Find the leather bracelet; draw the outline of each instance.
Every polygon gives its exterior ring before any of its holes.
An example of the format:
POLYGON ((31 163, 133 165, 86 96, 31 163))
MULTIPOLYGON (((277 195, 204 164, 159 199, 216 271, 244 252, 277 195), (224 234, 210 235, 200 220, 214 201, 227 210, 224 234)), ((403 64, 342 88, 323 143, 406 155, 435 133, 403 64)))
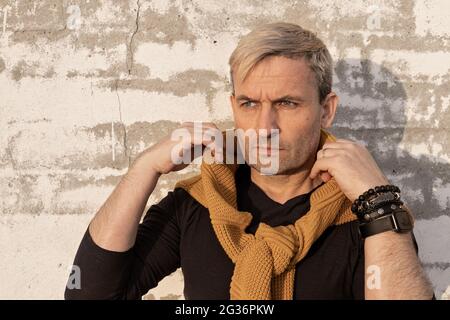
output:
POLYGON ((365 192, 356 199, 353 203, 351 207, 352 212, 359 216, 361 213, 365 213, 371 210, 376 206, 382 203, 386 203, 392 201, 400 201, 400 190, 397 186, 391 185, 386 185, 384 186, 379 186, 372 188, 365 192))
POLYGON ((360 224, 359 229, 361 236, 364 238, 377 234, 388 231, 393 231, 399 233, 403 233, 411 231, 413 228, 413 222, 409 212, 403 209, 397 209, 390 214, 383 216, 368 223, 364 223, 360 224))
POLYGON ((358 218, 361 223, 367 223, 381 217, 385 215, 391 214, 394 211, 398 209, 402 209, 403 202, 401 201, 392 201, 388 202, 382 203, 376 206, 371 210, 364 212, 358 213, 358 218))

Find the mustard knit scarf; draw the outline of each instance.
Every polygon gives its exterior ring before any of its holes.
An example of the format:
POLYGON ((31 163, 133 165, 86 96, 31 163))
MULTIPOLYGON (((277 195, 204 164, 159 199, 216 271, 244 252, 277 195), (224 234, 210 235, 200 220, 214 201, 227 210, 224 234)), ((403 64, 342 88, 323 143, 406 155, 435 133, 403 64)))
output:
MULTIPOLYGON (((344 224, 357 218, 351 211, 351 203, 340 190, 334 178, 317 188, 310 196, 310 210, 292 225, 271 227, 261 221, 254 235, 244 232, 252 219, 252 213, 237 210, 237 198, 234 175, 238 164, 220 164, 216 163, 208 164, 203 160, 200 174, 191 178, 177 182, 175 188, 184 188, 192 197, 209 210, 211 222, 216 235, 224 250, 235 265, 230 287, 230 299, 285 300, 293 300, 295 268, 296 264, 305 257, 314 242, 329 226, 344 224)), ((322 129, 319 150, 327 142, 336 140, 334 136, 322 129)))

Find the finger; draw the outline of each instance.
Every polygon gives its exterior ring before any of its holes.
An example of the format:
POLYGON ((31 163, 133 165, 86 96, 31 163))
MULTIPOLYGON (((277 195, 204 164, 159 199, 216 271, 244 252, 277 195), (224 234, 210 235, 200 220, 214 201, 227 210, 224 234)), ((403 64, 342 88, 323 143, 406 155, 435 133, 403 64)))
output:
POLYGON ((324 144, 321 149, 334 149, 345 148, 348 144, 349 143, 339 142, 328 142, 324 144))
POLYGON ((322 181, 327 182, 330 180, 331 180, 332 176, 327 172, 321 172, 319 175, 322 180, 322 181))
POLYGON ((355 143, 355 141, 347 139, 343 139, 339 138, 340 139, 336 139, 336 142, 347 143, 355 143))
POLYGON ((217 125, 213 124, 215 123, 209 122, 203 122, 204 126, 212 128, 218 129, 217 125))
POLYGON ((194 122, 183 122, 180 126, 180 127, 185 128, 190 128, 199 130, 199 129, 203 131, 203 130, 208 129, 215 129, 219 130, 217 126, 214 123, 210 122, 204 122, 196 121, 194 122))
POLYGON ((333 165, 336 161, 336 157, 330 157, 326 156, 328 157, 321 158, 317 160, 316 161, 313 166, 310 173, 310 177, 311 179, 315 179, 316 177, 321 171, 328 172, 332 175, 333 169, 333 165))
POLYGON ((204 127, 202 133, 203 131, 203 136, 206 138, 217 137, 221 137, 222 135, 222 133, 217 127, 213 126, 207 126, 209 127, 204 127))
POLYGON ((196 152, 196 147, 195 145, 191 145, 190 152, 190 161, 192 162, 193 160, 201 155, 199 152, 196 152))
MULTIPOLYGON (((214 156, 217 148, 220 149, 224 142, 223 141, 222 134, 220 130, 215 127, 210 127, 206 129, 205 130, 202 137, 202 144, 209 150, 211 150, 211 155, 214 156)), ((220 150, 217 151, 220 152, 220 150)))
POLYGON ((339 139, 334 142, 325 143, 324 145, 332 144, 334 146, 340 145, 342 148, 346 148, 350 146, 353 146, 358 144, 358 142, 350 140, 343 139, 339 139))
POLYGON ((172 148, 177 148, 178 154, 182 154, 188 151, 192 151, 191 149, 197 146, 201 147, 203 151, 206 146, 210 145, 211 150, 214 145, 215 139, 212 139, 198 130, 194 130, 194 128, 186 126, 188 127, 183 127, 175 129, 170 136, 170 140, 176 143, 172 148))
POLYGON ((213 125, 209 126, 204 126, 202 129, 202 133, 198 135, 195 144, 202 144, 202 154, 207 149, 214 158, 216 151, 221 153, 221 145, 223 148, 223 140, 221 132, 216 126, 213 125))
POLYGON ((196 121, 198 122, 186 122, 181 125, 190 128, 194 130, 197 129, 197 131, 213 130, 218 130, 220 133, 220 130, 214 123, 210 122, 200 122, 196 121))
POLYGON ((333 148, 328 148, 327 146, 326 150, 324 149, 320 149, 317 153, 317 159, 327 158, 331 157, 335 157, 341 155, 345 152, 347 152, 343 149, 333 148))
POLYGON ((221 136, 220 130, 216 128, 218 127, 206 126, 186 126, 188 127, 183 128, 187 130, 189 135, 188 139, 192 144, 196 145, 205 144, 205 145, 211 142, 213 136, 214 138, 221 136))

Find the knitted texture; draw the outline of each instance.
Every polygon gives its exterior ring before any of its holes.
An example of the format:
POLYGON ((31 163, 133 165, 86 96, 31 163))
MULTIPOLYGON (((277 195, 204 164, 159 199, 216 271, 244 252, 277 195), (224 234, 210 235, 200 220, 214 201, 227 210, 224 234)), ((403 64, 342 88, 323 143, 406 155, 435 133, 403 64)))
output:
MULTIPOLYGON (((295 265, 305 257, 312 245, 329 226, 342 224, 355 220, 356 216, 351 211, 351 201, 345 197, 334 178, 317 188, 310 196, 310 210, 292 225, 272 227, 261 222, 254 235, 244 232, 252 219, 252 213, 237 210, 237 198, 234 174, 237 168, 237 164, 222 164, 203 161, 200 174, 191 178, 177 182, 174 188, 182 188, 201 204, 208 209, 212 225, 218 240, 226 253, 235 265, 230 285, 230 299, 281 300, 293 300, 295 265)), ((325 130, 321 130, 319 149, 326 143, 337 139, 325 130)))

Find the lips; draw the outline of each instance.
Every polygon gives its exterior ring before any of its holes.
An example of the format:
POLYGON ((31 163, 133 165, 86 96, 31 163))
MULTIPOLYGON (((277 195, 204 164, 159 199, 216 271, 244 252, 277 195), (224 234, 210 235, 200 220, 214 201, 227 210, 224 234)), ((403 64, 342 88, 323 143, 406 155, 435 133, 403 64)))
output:
POLYGON ((278 153, 278 152, 283 149, 276 148, 264 147, 259 147, 252 149, 255 150, 259 153, 257 154, 265 154, 269 156, 273 153, 278 153))
POLYGON ((265 149, 270 150, 283 150, 280 148, 272 148, 269 146, 257 146, 259 147, 254 147, 254 149, 258 149, 265 150, 265 149))
POLYGON ((271 151, 281 150, 277 148, 272 148, 268 147, 270 148, 264 147, 259 147, 256 149, 261 150, 273 150, 271 151))

